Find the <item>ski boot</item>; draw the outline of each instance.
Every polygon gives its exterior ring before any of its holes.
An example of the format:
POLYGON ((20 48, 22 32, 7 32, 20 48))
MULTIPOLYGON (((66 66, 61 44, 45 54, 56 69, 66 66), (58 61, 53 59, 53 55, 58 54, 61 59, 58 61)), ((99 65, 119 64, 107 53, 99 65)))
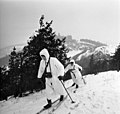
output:
POLYGON ((43 107, 46 109, 47 109, 51 107, 52 105, 52 104, 51 100, 47 99, 48 104, 43 107))
POLYGON ((64 95, 61 95, 60 97, 60 101, 63 101, 64 97, 64 95))
POLYGON ((71 87, 75 86, 75 83, 73 83, 71 87))
POLYGON ((76 83, 76 89, 79 87, 76 83))

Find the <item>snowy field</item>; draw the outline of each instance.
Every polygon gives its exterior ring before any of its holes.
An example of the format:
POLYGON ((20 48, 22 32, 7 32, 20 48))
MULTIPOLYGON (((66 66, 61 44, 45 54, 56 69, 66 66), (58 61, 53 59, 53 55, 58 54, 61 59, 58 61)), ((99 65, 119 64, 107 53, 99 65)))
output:
MULTIPOLYGON (((53 113, 56 114, 120 114, 120 72, 114 71, 110 71, 106 72, 103 72, 96 75, 87 75, 86 74, 85 79, 87 83, 86 85, 81 85, 81 87, 77 89, 75 93, 73 93, 73 90, 75 89, 69 89, 68 91, 73 99, 73 100, 77 102, 72 104, 68 96, 65 102, 53 113)), ((42 107, 42 106, 46 104, 46 100, 44 96, 44 92, 42 91, 43 92, 38 92, 30 95, 26 97, 14 99, 15 98, 12 98, 7 101, 1 101, 0 104, 0 114, 34 114, 39 111, 42 107)), ((70 81, 65 82, 66 87, 71 84, 72 84, 72 80, 68 80, 70 81)), ((56 95, 53 95, 53 99, 55 99, 59 96, 56 95)), ((45 114, 48 114, 48 111, 46 111, 45 114)))

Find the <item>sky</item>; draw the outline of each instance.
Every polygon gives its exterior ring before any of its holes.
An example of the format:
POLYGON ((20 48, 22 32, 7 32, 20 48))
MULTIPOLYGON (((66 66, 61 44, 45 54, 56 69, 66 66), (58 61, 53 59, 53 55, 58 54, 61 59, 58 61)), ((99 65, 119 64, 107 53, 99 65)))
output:
POLYGON ((39 19, 43 14, 45 17, 45 22, 49 22, 53 19, 52 27, 56 34, 60 33, 60 34, 65 36, 68 35, 72 35, 72 38, 77 39, 77 40, 85 38, 97 41, 108 44, 109 45, 116 45, 120 43, 120 0, 0 0, 0 48, 1 48, 16 44, 27 43, 27 40, 29 40, 29 37, 33 35, 35 31, 39 29, 39 19))

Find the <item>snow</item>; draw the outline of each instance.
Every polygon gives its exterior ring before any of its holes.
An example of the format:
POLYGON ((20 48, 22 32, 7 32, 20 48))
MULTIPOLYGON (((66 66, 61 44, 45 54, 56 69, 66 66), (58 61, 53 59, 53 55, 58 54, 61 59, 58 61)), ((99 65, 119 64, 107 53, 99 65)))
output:
POLYGON ((110 46, 103 46, 96 48, 94 53, 102 52, 104 54, 108 54, 112 56, 115 52, 115 46, 108 45, 110 46))
POLYGON ((74 51, 69 51, 69 53, 67 53, 67 57, 72 57, 76 55, 77 54, 82 52, 82 50, 72 50, 74 51))
MULTIPOLYGON (((96 75, 86 75, 84 78, 87 83, 86 85, 82 85, 77 89, 75 93, 71 91, 75 90, 73 89, 68 89, 68 91, 74 101, 76 101, 77 102, 72 104, 70 99, 71 98, 67 97, 67 100, 56 110, 54 114, 120 114, 120 72, 114 71, 109 71, 107 72, 103 72, 96 75)), ((46 104, 46 99, 44 96, 44 91, 40 91, 25 97, 16 99, 12 98, 7 101, 1 101, 0 104, 0 114, 34 114, 39 111, 42 107, 42 106, 46 104)), ((72 84, 72 80, 70 80, 65 82, 65 86, 67 87, 71 85, 72 84)), ((55 99, 59 96, 53 94, 53 99, 55 99)), ((45 114, 48 114, 48 111, 46 111, 45 114)))
POLYGON ((90 50, 88 50, 84 53, 79 55, 76 60, 78 61, 81 60, 82 57, 87 57, 91 54, 90 50))
POLYGON ((82 57, 87 57, 91 55, 91 54, 95 54, 94 55, 100 52, 103 54, 110 54, 108 55, 113 56, 115 52, 116 47, 114 46, 108 45, 110 46, 102 46, 98 47, 92 52, 89 50, 88 50, 84 53, 79 55, 76 60, 79 61, 77 60, 81 60, 82 57))

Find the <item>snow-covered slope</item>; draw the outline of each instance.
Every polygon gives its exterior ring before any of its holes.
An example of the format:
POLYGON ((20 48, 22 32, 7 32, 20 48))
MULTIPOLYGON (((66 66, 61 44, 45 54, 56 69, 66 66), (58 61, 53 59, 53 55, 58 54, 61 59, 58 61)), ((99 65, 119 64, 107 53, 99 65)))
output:
MULTIPOLYGON (((84 58, 85 56, 85 58, 92 55, 92 54, 97 57, 99 58, 107 55, 112 56, 115 52, 116 47, 110 46, 99 46, 101 47, 97 47, 93 52, 89 50, 85 51, 85 53, 78 55, 77 59, 75 60, 79 61, 77 60, 81 60, 81 58, 84 58)), ((75 56, 75 55, 74 54, 74 56, 75 56)))
MULTIPOLYGON (((120 114, 120 72, 113 71, 109 71, 107 72, 100 73, 97 75, 87 75, 86 74, 85 79, 87 83, 86 85, 82 85, 81 87, 77 89, 76 93, 72 93, 72 91, 70 90, 68 90, 74 101, 75 99, 76 103, 71 104, 69 97, 67 99, 55 112, 55 114, 120 114)), ((46 100, 44 96, 44 92, 37 92, 26 97, 14 99, 15 98, 12 98, 7 101, 1 101, 0 104, 0 114, 34 114, 39 111, 41 107, 45 104, 46 104, 46 100)), ((70 80, 66 82, 65 83, 67 87, 69 85, 73 82, 70 80)), ((56 95, 53 95, 53 99, 55 99, 59 96, 56 95)), ((45 113, 48 114, 48 111, 45 113)))
POLYGON ((102 52, 100 53, 112 55, 115 53, 115 47, 109 46, 103 46, 96 48, 94 52, 94 54, 98 53, 102 52))
POLYGON ((82 52, 82 50, 72 50, 74 51, 69 51, 69 53, 67 53, 67 57, 72 57, 82 52))

